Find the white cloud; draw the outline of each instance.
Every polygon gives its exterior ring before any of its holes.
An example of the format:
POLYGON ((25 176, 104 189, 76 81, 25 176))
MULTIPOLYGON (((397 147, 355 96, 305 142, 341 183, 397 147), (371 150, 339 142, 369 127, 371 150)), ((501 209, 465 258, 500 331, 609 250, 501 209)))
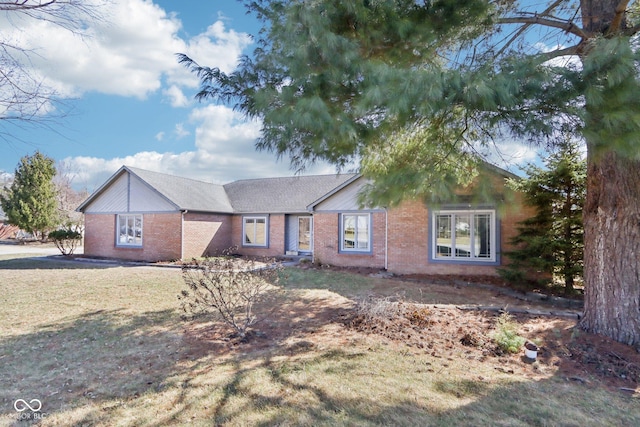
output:
POLYGON ((77 97, 89 91, 143 99, 162 88, 164 77, 172 86, 165 91, 172 105, 187 106, 186 98, 179 87, 195 88, 198 83, 197 78, 176 61, 175 53, 186 53, 204 64, 230 71, 235 65, 241 52, 251 42, 248 35, 225 29, 223 22, 217 22, 190 40, 182 40, 178 34, 182 26, 180 20, 173 14, 168 14, 161 8, 149 0, 114 0, 99 4, 98 14, 104 20, 95 20, 80 33, 74 34, 47 21, 24 19, 13 25, 0 22, 4 28, 2 38, 34 52, 26 63, 33 73, 58 92, 63 97, 77 97))
POLYGON ((183 92, 179 87, 175 85, 171 85, 168 89, 164 90, 163 93, 165 97, 169 99, 170 103, 173 107, 186 107, 190 105, 191 101, 185 96, 183 92))
MULTIPOLYGON (((228 18, 222 16, 204 31, 190 38, 183 38, 182 24, 176 14, 168 13, 150 0, 108 0, 101 4, 98 14, 105 18, 92 23, 82 30, 82 34, 72 34, 45 21, 24 21, 17 25, 4 25, 0 15, 1 40, 12 40, 24 47, 35 51, 28 64, 32 72, 56 89, 62 97, 80 97, 89 92, 148 100, 151 94, 162 94, 165 104, 181 108, 194 106, 188 95, 199 85, 197 77, 177 62, 175 53, 184 53, 202 65, 217 67, 226 72, 233 71, 242 52, 251 42, 250 36, 225 27, 228 18)), ((145 151, 111 158, 84 156, 70 156, 64 159, 77 174, 74 184, 94 190, 121 166, 126 165, 214 182, 223 183, 239 179, 292 175, 287 160, 279 162, 273 154, 256 152, 254 145, 260 130, 259 122, 248 121, 240 114, 224 106, 199 105, 189 113, 188 122, 180 115, 163 131, 155 133, 155 141, 193 137, 193 146, 178 152, 145 151)), ((333 173, 335 168, 325 165, 308 168, 308 173, 333 173)), ((131 148, 125 148, 122 153, 128 153, 131 148)))
POLYGON ((175 125, 174 135, 175 134, 177 139, 181 139, 191 134, 189 131, 184 128, 184 124, 183 123, 179 123, 175 125))
POLYGON ((494 144, 481 150, 482 155, 490 162, 495 165, 514 173, 519 174, 521 167, 528 163, 534 163, 539 160, 540 154, 537 148, 527 144, 515 141, 502 141, 494 144))
MULTIPOLYGON (((257 152, 254 145, 260 129, 260 123, 254 121, 248 122, 238 113, 227 107, 210 105, 202 108, 195 109, 189 119, 196 124, 195 138, 195 149, 178 153, 149 151, 141 152, 129 156, 104 159, 93 157, 70 157, 65 159, 75 170, 82 171, 74 180, 77 185, 85 187, 91 191, 97 188, 122 165, 130 166, 217 183, 225 183, 240 179, 282 176, 289 176, 293 174, 287 161, 277 161, 274 154, 262 152, 257 152)), ((335 167, 325 164, 319 164, 308 168, 304 173, 311 174, 326 174, 335 173, 335 167)), ((180 123, 175 130, 186 132, 180 123)))
MULTIPOLYGON (((74 185, 94 191, 105 182, 107 178, 124 165, 221 184, 240 179, 245 179, 293 175, 287 163, 279 162, 271 155, 250 151, 244 156, 229 157, 219 153, 214 153, 203 150, 198 150, 179 153, 168 152, 162 153, 153 151, 137 153, 129 156, 106 159, 91 157, 70 157, 63 160, 79 172, 73 179, 74 185)), ((329 174, 337 172, 332 166, 324 165, 317 165, 306 170, 306 174, 329 174)))
MULTIPOLYGON (((566 55, 553 58, 545 62, 546 65, 553 67, 567 67, 577 69, 581 69, 582 65, 581 61, 577 55, 566 55)), ((550 46, 540 42, 535 44, 534 43, 534 48, 541 52, 546 53, 563 49, 567 47, 563 45, 558 45, 550 46)))
POLYGON ((260 124, 256 121, 247 121, 242 114, 227 107, 219 105, 208 105, 201 108, 197 108, 192 111, 190 117, 190 121, 198 124, 195 143, 196 147, 208 151, 223 151, 228 154, 238 153, 242 153, 253 150, 253 144, 260 134, 260 124))

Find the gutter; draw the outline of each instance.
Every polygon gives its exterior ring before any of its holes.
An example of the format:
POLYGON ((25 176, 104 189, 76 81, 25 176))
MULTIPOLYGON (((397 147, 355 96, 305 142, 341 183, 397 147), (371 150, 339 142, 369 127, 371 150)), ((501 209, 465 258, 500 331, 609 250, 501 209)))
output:
POLYGON ((384 208, 385 216, 385 237, 384 258, 384 268, 386 272, 388 269, 388 211, 386 207, 384 208))
POLYGON ((183 260, 184 258, 184 242, 185 232, 184 228, 185 216, 188 212, 187 208, 180 213, 182 213, 181 220, 181 250, 180 259, 183 260))

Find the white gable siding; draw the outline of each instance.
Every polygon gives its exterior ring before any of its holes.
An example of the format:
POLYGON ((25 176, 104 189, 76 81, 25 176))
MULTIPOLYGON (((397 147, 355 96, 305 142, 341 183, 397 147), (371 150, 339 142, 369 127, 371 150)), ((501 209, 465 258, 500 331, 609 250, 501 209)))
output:
POLYGON ((174 212, 177 210, 175 206, 135 176, 131 176, 127 173, 124 173, 112 182, 91 204, 86 207, 85 213, 106 213, 129 212, 174 212))
POLYGON ((132 175, 129 183, 130 193, 130 212, 161 212, 176 211, 177 209, 174 205, 156 191, 152 189, 138 178, 132 175))
POLYGON ((128 204, 128 174, 124 173, 119 177, 107 188, 91 203, 85 208, 85 213, 121 212, 126 212, 128 204))
POLYGON ((362 187, 366 182, 364 179, 360 178, 339 191, 320 203, 315 207, 314 211, 319 212, 326 211, 350 211, 359 209, 358 202, 358 193, 362 187))

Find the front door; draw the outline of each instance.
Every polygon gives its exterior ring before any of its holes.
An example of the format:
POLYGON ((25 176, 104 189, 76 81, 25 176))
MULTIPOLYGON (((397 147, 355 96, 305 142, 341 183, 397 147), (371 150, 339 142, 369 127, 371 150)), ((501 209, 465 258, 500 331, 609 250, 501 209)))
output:
POLYGON ((299 216, 298 219, 298 244, 297 244, 299 252, 305 252, 309 253, 312 252, 313 232, 313 224, 311 216, 299 216))

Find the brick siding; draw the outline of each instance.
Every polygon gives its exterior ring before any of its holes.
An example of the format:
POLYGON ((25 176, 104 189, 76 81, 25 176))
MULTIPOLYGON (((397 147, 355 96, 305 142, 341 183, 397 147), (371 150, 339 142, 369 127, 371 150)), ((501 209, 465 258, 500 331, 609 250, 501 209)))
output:
POLYGON ((376 212, 372 214, 372 229, 373 233, 372 238, 373 248, 371 253, 364 254, 339 252, 339 213, 317 213, 313 215, 314 227, 314 251, 313 258, 316 263, 348 267, 346 266, 380 268, 384 268, 385 264, 385 216, 384 212, 376 212))
POLYGON ((85 255, 141 261, 155 261, 180 259, 181 253, 181 231, 182 213, 149 214, 143 214, 143 246, 139 248, 116 247, 115 240, 116 214, 85 214, 85 232, 84 251, 85 255))
POLYGON ((196 213, 188 213, 184 215, 183 252, 183 259, 188 259, 214 255, 218 254, 228 249, 232 246, 232 234, 231 215, 196 213))
MULTIPOLYGON (((285 255, 285 231, 286 227, 284 214, 273 214, 267 215, 269 224, 268 241, 268 247, 266 248, 243 246, 243 215, 234 215, 232 219, 232 243, 238 254, 249 256, 260 256, 273 257, 285 255)), ((262 216, 260 215, 250 215, 253 216, 262 216)))

